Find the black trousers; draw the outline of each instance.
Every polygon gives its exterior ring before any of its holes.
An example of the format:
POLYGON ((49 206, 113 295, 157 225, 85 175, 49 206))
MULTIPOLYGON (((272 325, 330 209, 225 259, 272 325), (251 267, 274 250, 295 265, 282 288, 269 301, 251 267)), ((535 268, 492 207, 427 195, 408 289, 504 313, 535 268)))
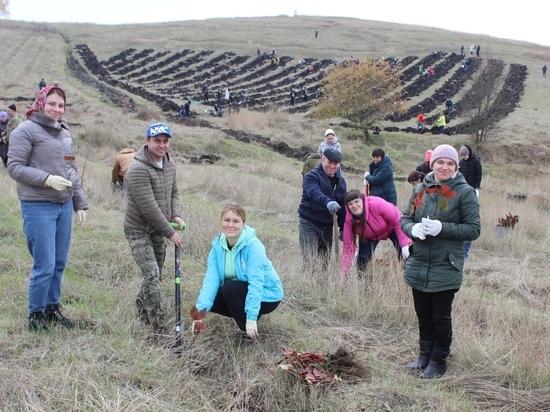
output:
POLYGON ((419 324, 419 330, 420 340, 433 342, 434 346, 445 352, 449 353, 452 340, 452 318, 451 314, 454 297, 458 290, 456 289, 430 293, 417 290, 412 288, 415 309, 419 324))
MULTIPOLYGON (((220 287, 214 301, 211 312, 219 314, 223 316, 230 317, 234 319, 241 330, 246 332, 246 323, 245 302, 248 291, 248 282, 230 280, 226 280, 221 288, 220 287)), ((275 302, 261 302, 260 311, 258 317, 258 321, 262 315, 273 312, 278 306, 280 301, 275 302)))

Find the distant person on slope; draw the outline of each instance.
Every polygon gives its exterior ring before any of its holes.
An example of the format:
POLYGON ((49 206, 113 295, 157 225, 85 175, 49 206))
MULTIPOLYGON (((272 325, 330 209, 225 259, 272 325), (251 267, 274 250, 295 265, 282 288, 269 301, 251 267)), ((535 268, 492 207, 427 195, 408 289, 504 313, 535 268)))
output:
POLYGON ((365 172, 363 182, 365 186, 369 184, 369 195, 381 197, 395 206, 397 203, 397 193, 393 173, 393 166, 391 160, 380 147, 373 150, 372 155, 373 160, 369 165, 369 171, 365 172))
POLYGON ((424 130, 426 126, 426 122, 424 112, 420 112, 418 116, 417 117, 417 131, 422 131, 424 130))
MULTIPOLYGON (((459 150, 459 155, 461 159, 459 163, 459 171, 464 177, 466 181, 475 191, 477 197, 479 198, 479 194, 482 178, 482 166, 480 160, 473 152, 469 145, 463 145, 459 150)), ((472 241, 467 239, 464 243, 464 258, 468 260, 472 241)))
POLYGON ((318 148, 318 155, 322 155, 324 151, 328 148, 330 148, 337 151, 341 153, 341 146, 337 137, 332 129, 327 129, 325 132, 325 138, 323 142, 321 142, 318 148))
POLYGON ((9 120, 6 127, 5 134, 2 138, 2 142, 4 146, 5 151, 2 156, 2 160, 5 167, 7 167, 9 147, 9 139, 11 134, 18 126, 24 119, 17 113, 17 109, 15 104, 11 104, 7 109, 8 117, 9 115, 9 120))
POLYGON ((437 127, 440 134, 443 133, 446 125, 446 120, 445 113, 443 112, 441 112, 436 122, 437 127))
POLYGON ((433 150, 427 150, 425 153, 424 162, 417 166, 416 169, 417 171, 422 172, 425 176, 433 170, 430 168, 430 164, 431 156, 433 152, 433 150))
POLYGON ((114 188, 123 192, 126 188, 126 178, 127 172, 134 159, 135 151, 130 148, 123 148, 116 154, 115 159, 114 165, 112 171, 112 183, 114 188))

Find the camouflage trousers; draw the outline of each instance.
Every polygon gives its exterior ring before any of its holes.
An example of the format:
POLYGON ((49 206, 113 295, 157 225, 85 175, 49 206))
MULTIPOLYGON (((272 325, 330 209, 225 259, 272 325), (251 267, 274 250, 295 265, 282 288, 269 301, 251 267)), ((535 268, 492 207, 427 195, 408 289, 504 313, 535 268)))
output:
POLYGON ((165 237, 158 232, 147 233, 140 231, 124 229, 125 235, 131 249, 132 254, 135 261, 141 269, 142 279, 140 288, 136 300, 136 304, 138 312, 142 320, 152 325, 155 330, 161 329, 165 327, 165 313, 161 301, 162 296, 161 287, 162 270, 164 265, 166 254, 165 237))

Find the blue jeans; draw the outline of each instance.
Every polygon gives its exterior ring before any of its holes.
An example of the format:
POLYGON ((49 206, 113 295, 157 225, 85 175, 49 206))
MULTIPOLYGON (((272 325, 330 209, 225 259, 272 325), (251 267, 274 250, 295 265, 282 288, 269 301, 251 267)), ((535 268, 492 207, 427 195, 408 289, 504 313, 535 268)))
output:
POLYGON ((27 239, 27 245, 34 262, 29 285, 28 308, 29 312, 43 312, 48 304, 59 304, 61 293, 61 288, 63 273, 67 263, 71 237, 73 205, 71 199, 63 204, 45 201, 21 201, 21 208, 23 219, 23 229, 27 239))

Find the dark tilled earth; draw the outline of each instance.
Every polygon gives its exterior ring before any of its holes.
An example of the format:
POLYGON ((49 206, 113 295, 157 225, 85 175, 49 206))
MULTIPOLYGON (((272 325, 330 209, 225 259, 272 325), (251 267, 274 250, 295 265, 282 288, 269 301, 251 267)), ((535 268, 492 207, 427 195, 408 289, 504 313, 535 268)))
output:
MULTIPOLYGON (((218 89, 223 95, 226 88, 231 88, 237 102, 239 91, 246 91, 248 110, 266 111, 271 109, 284 110, 290 113, 305 112, 315 104, 315 94, 326 71, 334 65, 333 60, 318 60, 306 57, 302 66, 292 56, 280 56, 278 60, 256 56, 239 56, 234 53, 226 52, 184 50, 179 52, 129 49, 124 50, 104 61, 99 61, 93 51, 85 44, 80 44, 68 55, 67 64, 70 72, 82 82, 95 88, 116 105, 130 112, 137 112, 137 105, 129 95, 138 96, 157 106, 175 121, 185 121, 188 126, 215 128, 208 120, 209 114, 197 113, 186 119, 176 115, 185 97, 203 102, 202 89, 204 84, 209 83, 209 104, 213 106, 218 89), (290 91, 293 87, 297 92, 296 105, 290 106, 290 91), (301 88, 306 88, 308 94, 307 101, 302 97, 301 88)), ((382 128, 387 132, 399 131, 418 134, 416 127, 402 127, 405 122, 410 123, 420 111, 424 111, 428 125, 433 125, 445 99, 450 97, 454 102, 454 109, 444 133, 450 135, 468 132, 469 125, 460 118, 461 102, 454 99, 460 91, 466 97, 476 85, 467 86, 469 81, 481 68, 483 59, 439 52, 422 57, 407 56, 399 60, 396 70, 401 70, 403 83, 402 94, 411 107, 405 114, 386 119, 392 125, 382 128), (419 75, 418 65, 434 67, 434 75, 426 77, 419 75), (435 84, 439 86, 430 97, 421 100, 419 96, 435 84), (469 60, 469 68, 466 72, 461 66, 465 60, 469 60)), ((506 64, 500 60, 491 60, 487 63, 504 76, 504 86, 500 91, 491 115, 502 120, 513 111, 519 102, 525 86, 527 67, 519 64, 506 64)), ((291 158, 300 159, 311 148, 303 147, 293 148, 282 142, 275 142, 259 135, 226 129, 222 131, 228 135, 243 142, 258 144, 291 158)), ((196 163, 208 162, 213 163, 219 160, 215 155, 205 155, 189 160, 196 163)), ((437 133, 437 127, 431 126, 423 133, 437 133)), ((231 107, 237 108, 236 101, 231 107)))

